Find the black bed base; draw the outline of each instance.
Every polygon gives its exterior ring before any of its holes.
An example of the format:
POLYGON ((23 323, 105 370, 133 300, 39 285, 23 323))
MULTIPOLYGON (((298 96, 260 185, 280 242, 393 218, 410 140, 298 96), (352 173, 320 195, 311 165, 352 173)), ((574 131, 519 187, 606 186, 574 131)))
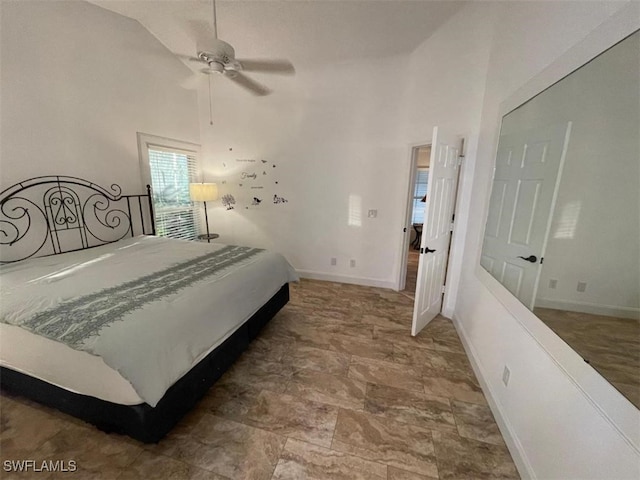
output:
POLYGON ((209 389, 235 361, 262 329, 289 300, 289 287, 286 283, 270 300, 232 335, 196 365, 171 387, 167 391, 155 408, 145 403, 132 406, 121 405, 84 395, 74 393, 40 380, 4 367, 0 367, 0 385, 8 392, 21 395, 86 421, 104 431, 125 434, 145 443, 155 443, 161 440, 186 413, 193 408, 209 389))

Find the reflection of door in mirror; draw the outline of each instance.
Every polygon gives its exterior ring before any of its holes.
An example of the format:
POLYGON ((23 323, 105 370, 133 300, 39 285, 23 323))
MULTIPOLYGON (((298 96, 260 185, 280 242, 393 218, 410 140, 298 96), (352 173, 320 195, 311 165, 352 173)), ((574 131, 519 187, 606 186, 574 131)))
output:
POLYGON ((480 264, 498 280, 628 399, 640 409, 640 87, 638 53, 640 49, 640 32, 636 32, 503 117, 494 179, 480 264), (541 139, 549 138, 545 153, 535 152, 534 159, 544 157, 549 178, 519 176, 532 145, 541 139), (532 255, 544 258, 544 263, 533 264, 520 259, 532 255), (531 279, 527 278, 526 268, 531 271, 531 279), (570 123, 570 142, 566 134, 570 123))
POLYGON ((493 186, 481 260, 481 265, 495 277, 526 306, 532 309, 543 259, 545 242, 548 232, 548 219, 552 211, 567 143, 569 138, 571 124, 562 123, 513 133, 501 136, 496 161, 493 186))

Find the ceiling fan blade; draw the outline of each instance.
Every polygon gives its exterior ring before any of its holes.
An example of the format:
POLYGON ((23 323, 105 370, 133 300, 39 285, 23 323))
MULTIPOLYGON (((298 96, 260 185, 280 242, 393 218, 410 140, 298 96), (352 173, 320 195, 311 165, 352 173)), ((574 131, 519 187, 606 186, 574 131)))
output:
POLYGON ((250 91, 254 94, 258 96, 263 96, 267 95, 272 92, 268 88, 261 84, 251 79, 243 74, 239 72, 230 72, 229 74, 225 74, 224 76, 244 88, 250 91))
POLYGON ((204 60, 198 57, 190 56, 191 55, 176 54, 177 57, 182 60, 186 60, 192 62, 197 62, 205 64, 207 64, 208 63, 204 60))
POLYGON ((265 73, 282 74, 286 74, 291 75, 295 74, 295 68, 288 60, 278 59, 267 60, 253 59, 238 59, 244 71, 252 71, 265 73))

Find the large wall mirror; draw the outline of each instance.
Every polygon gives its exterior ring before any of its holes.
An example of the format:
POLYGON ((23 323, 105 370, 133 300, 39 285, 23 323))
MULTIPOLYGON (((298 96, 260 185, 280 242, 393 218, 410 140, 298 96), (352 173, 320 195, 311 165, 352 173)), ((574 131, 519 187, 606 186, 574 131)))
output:
POLYGON ((636 32, 506 115, 502 122, 481 259, 482 266, 639 409, 640 399, 640 32, 636 32))

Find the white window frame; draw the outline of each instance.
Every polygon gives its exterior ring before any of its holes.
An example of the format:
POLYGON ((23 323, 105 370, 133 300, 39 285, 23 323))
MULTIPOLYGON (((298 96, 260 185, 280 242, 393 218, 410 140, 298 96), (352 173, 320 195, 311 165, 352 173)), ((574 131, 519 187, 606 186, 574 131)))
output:
MULTIPOLYGON (((157 148, 186 154, 195 157, 196 161, 196 176, 202 179, 202 168, 200 158, 200 153, 201 149, 200 145, 194 143, 138 132, 137 133, 138 149, 140 165, 141 178, 143 186, 149 185, 153 186, 151 176, 151 169, 149 159, 149 149, 157 148)), ((200 212, 193 206, 194 215, 197 219, 196 224, 196 228, 201 227, 200 216, 200 212)), ((155 203, 154 205, 154 217, 157 213, 155 203)), ((156 224, 156 231, 158 227, 156 224)))

